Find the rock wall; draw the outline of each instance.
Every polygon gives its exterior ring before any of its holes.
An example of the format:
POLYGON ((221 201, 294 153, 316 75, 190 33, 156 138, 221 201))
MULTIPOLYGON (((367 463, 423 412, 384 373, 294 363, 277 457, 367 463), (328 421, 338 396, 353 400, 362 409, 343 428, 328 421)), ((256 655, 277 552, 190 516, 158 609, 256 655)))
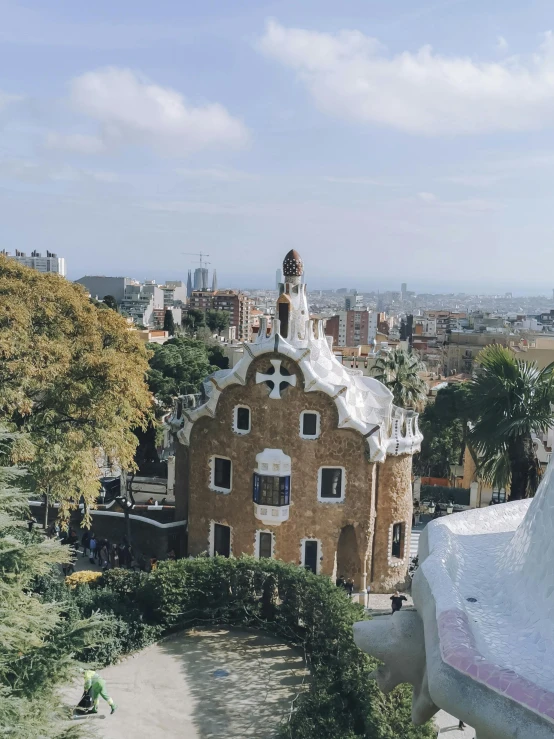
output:
POLYGON ((388 456, 385 462, 378 467, 376 506, 377 523, 373 545, 373 562, 371 576, 371 584, 373 592, 386 593, 398 589, 403 590, 409 583, 408 573, 413 503, 411 486, 412 458, 409 454, 399 456, 388 456), (393 524, 402 524, 401 557, 394 557, 392 553, 393 524))

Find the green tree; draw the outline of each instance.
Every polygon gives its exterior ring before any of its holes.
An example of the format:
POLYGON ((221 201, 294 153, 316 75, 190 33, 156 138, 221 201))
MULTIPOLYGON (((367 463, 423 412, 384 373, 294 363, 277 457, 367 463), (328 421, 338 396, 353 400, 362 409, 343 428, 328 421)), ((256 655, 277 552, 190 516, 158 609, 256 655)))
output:
POLYGON ((183 326, 193 333, 200 328, 206 325, 205 316, 205 312, 197 309, 189 308, 185 316, 183 317, 182 322, 183 326))
MULTIPOLYGON (((17 487, 23 472, 14 467, 1 466, 0 471, 0 596, 2 605, 0 609, 0 735, 14 739, 35 739, 39 737, 54 737, 68 739, 76 735, 75 728, 67 729, 65 712, 58 693, 61 685, 68 682, 77 671, 77 666, 72 657, 74 652, 86 646, 95 634, 95 622, 76 620, 71 626, 61 618, 61 605, 44 602, 42 598, 31 594, 32 587, 37 578, 49 575, 54 566, 70 561, 69 547, 61 547, 59 542, 46 539, 39 533, 27 531, 24 518, 28 516, 27 494, 17 487)), ((0 428, 0 455, 5 461, 13 451, 13 437, 0 428)))
POLYGON ((56 275, 41 273, 0 256, 0 419, 25 436, 29 449, 27 467, 40 493, 48 494, 61 503, 60 514, 66 516, 70 507, 76 506, 81 495, 89 505, 95 502, 99 487, 98 457, 102 453, 124 469, 132 469, 137 439, 131 429, 145 425, 150 414, 152 400, 145 381, 148 353, 124 319, 114 311, 92 305, 82 287, 56 275))
POLYGON ((532 439, 532 433, 546 432, 554 423, 554 414, 552 407, 554 400, 554 363, 543 369, 539 369, 536 363, 516 359, 509 349, 496 345, 491 345, 482 350, 477 358, 478 366, 477 376, 470 382, 470 409, 473 421, 469 436, 471 445, 475 450, 478 461, 478 469, 483 478, 498 487, 510 487, 510 499, 515 500, 534 494, 538 484, 538 469, 532 439))
POLYGON ((211 331, 219 334, 229 326, 229 315, 227 311, 210 310, 205 313, 205 320, 206 324, 211 331))
POLYGON ((207 343, 206 345, 208 357, 210 364, 220 369, 229 369, 229 358, 225 355, 221 346, 217 343, 207 343))
POLYGON ((117 312, 118 308, 117 302, 114 296, 110 295, 105 295, 103 300, 103 304, 109 308, 117 312))
POLYGON ((425 367, 415 355, 399 348, 395 348, 377 359, 372 371, 375 378, 383 383, 393 394, 393 401, 398 407, 419 409, 426 403, 427 385, 419 374, 425 371, 425 367))
POLYGON ((162 345, 149 345, 153 352, 150 362, 150 369, 148 373, 148 381, 150 389, 160 403, 166 408, 171 406, 174 398, 179 395, 199 392, 203 381, 210 373, 218 369, 210 364, 207 347, 202 341, 183 337, 177 337, 166 342, 162 345))
POLYGON ((166 309, 164 317, 164 321, 163 330, 168 332, 169 336, 174 336, 175 332, 175 324, 174 320, 173 313, 170 309, 166 309))

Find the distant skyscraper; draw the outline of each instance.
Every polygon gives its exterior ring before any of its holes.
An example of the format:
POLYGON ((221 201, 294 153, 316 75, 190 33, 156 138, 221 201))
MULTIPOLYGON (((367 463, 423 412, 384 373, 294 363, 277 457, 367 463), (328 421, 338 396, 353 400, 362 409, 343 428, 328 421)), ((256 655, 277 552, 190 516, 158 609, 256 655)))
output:
POLYGON ((276 289, 279 290, 279 286, 283 281, 282 269, 278 268, 276 271, 276 289))
POLYGON ((212 292, 216 292, 218 288, 217 277, 217 273, 215 269, 213 270, 212 281, 212 292))
POLYGON ((33 251, 30 256, 23 252, 18 250, 15 251, 15 257, 5 250, 2 250, 1 253, 15 260, 24 265, 45 273, 56 273, 66 277, 66 271, 65 258, 59 257, 54 253, 47 251, 45 258, 37 251, 33 251))
POLYGON ((401 299, 404 300, 406 299, 407 295, 407 283, 402 283, 401 286, 401 299))
POLYGON ((208 289, 208 281, 209 277, 207 268, 200 267, 195 269, 194 276, 194 289, 197 290, 204 290, 204 291, 208 289))
POLYGON ((191 270, 189 268, 188 272, 187 285, 187 298, 188 296, 189 300, 193 290, 192 279, 191 270))

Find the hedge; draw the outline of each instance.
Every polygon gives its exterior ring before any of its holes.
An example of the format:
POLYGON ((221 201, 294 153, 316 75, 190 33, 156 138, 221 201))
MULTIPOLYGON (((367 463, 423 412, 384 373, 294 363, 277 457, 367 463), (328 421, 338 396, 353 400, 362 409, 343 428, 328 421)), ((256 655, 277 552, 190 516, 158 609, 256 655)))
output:
POLYGON ((309 690, 299 696, 296 709, 278 734, 283 739, 398 739, 430 739, 436 735, 432 723, 417 728, 411 724, 411 687, 401 686, 388 696, 381 693, 371 675, 378 662, 355 647, 352 625, 365 617, 363 607, 351 602, 342 588, 337 588, 328 577, 315 575, 294 565, 270 559, 204 557, 160 563, 157 569, 148 575, 121 570, 106 571, 98 586, 82 585, 64 591, 69 610, 74 607, 85 617, 97 609, 106 614, 107 642, 83 656, 101 663, 113 661, 124 652, 143 647, 164 634, 197 626, 224 625, 261 630, 283 639, 303 652, 311 674, 309 690))

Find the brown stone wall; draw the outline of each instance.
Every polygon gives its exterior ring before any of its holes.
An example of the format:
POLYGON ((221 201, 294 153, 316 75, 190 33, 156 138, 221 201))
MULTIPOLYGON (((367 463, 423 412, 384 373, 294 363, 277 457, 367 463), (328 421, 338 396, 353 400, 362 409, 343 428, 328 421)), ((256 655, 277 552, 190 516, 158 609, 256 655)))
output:
POLYGON ((390 592, 396 589, 404 589, 408 583, 408 574, 412 513, 413 508, 411 485, 412 458, 409 454, 399 456, 388 456, 385 462, 379 466, 377 488, 377 496, 375 538, 373 545, 372 588, 374 592, 390 592), (392 558, 392 526, 396 523, 404 523, 403 555, 401 559, 392 558))
POLYGON ((180 513, 187 507, 179 498, 185 494, 188 483, 189 554, 196 555, 207 550, 211 521, 232 527, 232 555, 254 554, 256 530, 271 530, 274 534, 274 557, 291 562, 300 563, 302 538, 313 538, 321 541, 320 572, 332 576, 351 573, 336 573, 337 546, 342 528, 350 524, 354 527, 355 537, 347 536, 342 547, 344 561, 360 561, 359 572, 352 573, 357 585, 364 587, 366 570, 369 565, 375 466, 367 462, 365 439, 356 431, 338 428, 338 415, 334 401, 322 392, 304 393, 302 375, 295 363, 280 354, 267 354, 251 362, 245 386, 234 385, 225 389, 219 399, 215 418, 199 418, 192 430, 188 459, 180 451, 177 456, 176 483, 177 506, 180 513), (255 518, 252 497, 252 482, 257 455, 266 448, 280 449, 292 459, 290 519, 277 526, 269 526, 255 518), (318 502, 318 471, 320 466, 345 467, 346 484, 344 503, 318 502), (297 376, 297 386, 285 389, 280 400, 269 399, 269 388, 264 383, 255 385, 255 371, 267 372, 272 358, 282 359, 282 366, 297 376), (210 459, 213 454, 232 459, 232 490, 228 495, 210 490, 210 459), (300 415, 303 410, 319 411, 321 419, 321 432, 318 440, 305 440, 300 437, 300 415), (251 432, 246 435, 238 435, 232 430, 235 405, 247 405, 251 411, 251 432), (354 540, 358 550, 352 558, 348 552, 354 540), (188 468, 187 481, 182 481, 184 459, 188 468))

